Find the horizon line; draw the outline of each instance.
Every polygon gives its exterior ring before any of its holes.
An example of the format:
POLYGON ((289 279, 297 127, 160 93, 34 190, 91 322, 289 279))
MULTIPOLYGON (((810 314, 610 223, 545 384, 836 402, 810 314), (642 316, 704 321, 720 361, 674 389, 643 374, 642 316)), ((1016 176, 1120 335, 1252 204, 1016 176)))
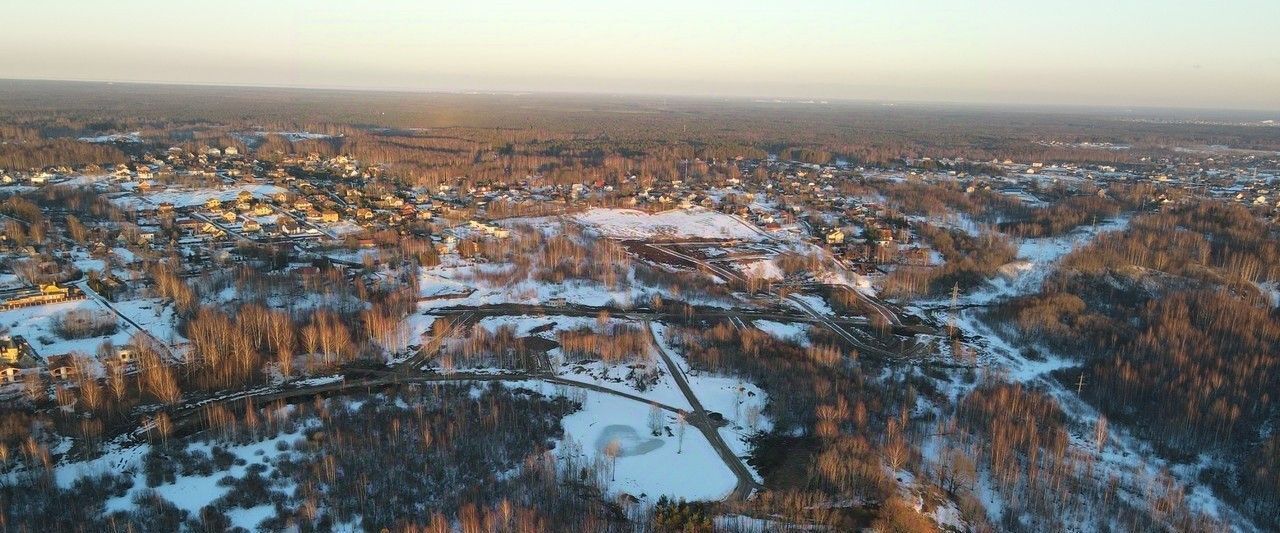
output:
MULTIPOLYGON (((850 97, 830 97, 755 95, 732 95, 703 93, 543 90, 464 88, 449 89, 418 87, 389 87, 223 82, 45 77, 0 77, 0 81, 13 82, 48 82, 90 84, 225 88, 230 89, 262 89, 397 94, 476 96, 561 96, 659 99, 712 100, 751 103, 794 103, 810 105, 849 104, 896 106, 994 108, 1010 111, 1123 111, 1276 114, 1275 120, 1280 121, 1280 108, 1272 109, 1241 107, 1208 107, 1192 105, 1162 106, 1146 105, 1065 103, 1061 102, 1016 102, 989 100, 894 100, 850 97)), ((1259 123, 1268 119, 1258 118, 1259 123)))

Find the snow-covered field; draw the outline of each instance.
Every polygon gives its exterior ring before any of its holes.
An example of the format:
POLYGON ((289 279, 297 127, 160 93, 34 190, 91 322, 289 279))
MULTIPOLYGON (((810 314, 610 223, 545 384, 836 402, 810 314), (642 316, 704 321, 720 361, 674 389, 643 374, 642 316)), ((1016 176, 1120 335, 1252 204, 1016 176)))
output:
POLYGON ((1077 247, 1091 241, 1097 234, 1113 231, 1120 231, 1128 227, 1129 218, 1121 217, 1101 223, 1096 227, 1084 227, 1063 236, 1032 239, 1025 239, 1019 243, 1017 261, 1002 268, 1001 275, 989 281, 987 285, 964 296, 962 303, 989 303, 1001 298, 1033 293, 1039 291, 1041 285, 1060 259, 1077 247))
MULTIPOLYGON (((248 191, 256 198, 265 198, 280 192, 286 192, 286 189, 274 185, 264 184, 253 184, 233 187, 207 188, 179 190, 174 188, 148 194, 144 197, 147 202, 156 205, 167 202, 172 204, 176 207, 186 207, 203 205, 207 200, 216 198, 224 202, 235 201, 240 191, 248 191)), ((111 200, 124 208, 118 201, 128 200, 129 196, 111 200)), ((124 201, 128 205, 132 205, 133 201, 124 201)))
MULTIPOLYGON (((730 377, 712 375, 693 370, 678 351, 671 348, 665 325, 654 323, 653 330, 656 341, 667 347, 666 352, 678 368, 669 370, 682 372, 693 392, 705 410, 722 415, 728 424, 718 429, 722 438, 736 456, 745 457, 752 452, 749 438, 759 431, 767 431, 772 428, 772 422, 762 414, 769 397, 764 391, 750 382, 730 377)), ((748 468, 758 481, 763 481, 758 472, 748 464, 748 468)))
MULTIPOLYGON (((274 468, 270 463, 281 453, 277 447, 278 443, 289 444, 304 437, 299 432, 281 434, 269 439, 244 445, 223 446, 225 450, 235 456, 238 462, 225 470, 219 470, 208 476, 177 476, 174 482, 156 486, 153 490, 180 509, 186 510, 192 516, 199 516, 200 509, 228 493, 231 488, 220 483, 226 477, 243 478, 252 465, 261 465, 263 478, 269 478, 274 468)), ((260 522, 275 515, 275 508, 268 503, 247 509, 239 508, 230 510, 226 513, 233 525, 254 531, 260 522)), ((146 479, 140 467, 136 469, 133 487, 123 496, 107 500, 105 507, 107 512, 133 509, 133 499, 139 492, 147 490, 146 479)), ((188 452, 199 451, 207 454, 211 453, 212 445, 206 442, 190 443, 186 448, 188 452)), ((280 488, 281 492, 291 493, 293 488, 280 488)))
POLYGON ((758 230, 730 215, 699 207, 672 210, 651 214, 636 210, 595 208, 573 216, 574 220, 608 237, 620 238, 675 239, 691 238, 761 240, 766 237, 758 230))
POLYGON ((420 285, 424 296, 431 294, 459 294, 473 287, 475 291, 461 298, 444 298, 422 302, 425 307, 477 306, 507 303, 543 305, 554 299, 563 298, 568 304, 590 306, 618 306, 625 307, 648 302, 650 296, 656 294, 670 300, 681 300, 695 304, 728 308, 743 303, 724 300, 698 297, 688 294, 672 294, 660 288, 649 287, 633 280, 626 280, 617 288, 607 287, 598 283, 578 281, 569 281, 562 283, 546 283, 525 279, 514 283, 497 286, 473 279, 483 270, 506 269, 501 265, 480 265, 464 263, 448 266, 442 265, 423 272, 420 285))
POLYGON ((752 325, 776 338, 786 341, 792 341, 802 346, 807 346, 810 342, 808 338, 806 325, 791 323, 783 323, 760 319, 752 321, 752 325))
POLYGON ((109 340, 115 345, 120 346, 126 344, 135 330, 122 320, 118 322, 118 329, 114 334, 80 339, 63 339, 54 331, 56 318, 70 311, 84 311, 98 315, 107 315, 114 319, 119 318, 110 310, 94 299, 88 299, 0 311, 0 328, 8 328, 8 335, 23 336, 37 354, 43 357, 61 355, 73 352, 81 352, 88 355, 93 355, 102 343, 109 340))
MULTIPOLYGON (((653 436, 648 427, 650 405, 600 392, 575 390, 571 392, 582 402, 582 409, 562 419, 565 436, 556 449, 558 454, 575 453, 585 462, 600 460, 602 467, 602 476, 612 493, 627 493, 652 504, 661 496, 691 500, 713 500, 723 498, 735 488, 736 478, 700 432, 691 426, 686 427, 681 438, 679 425, 673 413, 663 410, 661 415, 663 428, 660 436, 653 436), (621 446, 621 452, 616 461, 616 469, 611 469, 605 450, 615 438, 621 446)), ((540 391, 545 394, 571 394, 567 388, 535 381, 521 382, 518 386, 540 391)))
POLYGON ((110 134, 95 136, 80 137, 77 140, 84 142, 101 144, 104 143, 139 143, 143 141, 140 136, 141 132, 133 132, 129 133, 110 134))

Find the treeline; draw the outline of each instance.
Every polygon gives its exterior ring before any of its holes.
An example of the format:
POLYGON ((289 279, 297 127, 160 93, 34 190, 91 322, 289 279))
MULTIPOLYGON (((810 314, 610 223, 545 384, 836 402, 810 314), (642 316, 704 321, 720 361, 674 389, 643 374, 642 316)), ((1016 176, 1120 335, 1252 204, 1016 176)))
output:
POLYGON ((640 326, 634 324, 607 322, 595 329, 587 326, 559 331, 556 337, 567 362, 578 362, 590 360, 598 360, 612 364, 623 362, 647 362, 652 360, 649 345, 649 334, 640 326))
POLYGON ((451 386, 398 388, 356 397, 354 403, 342 399, 230 409, 220 405, 208 408, 199 437, 177 438, 153 432, 152 448, 141 464, 145 486, 138 487, 130 475, 104 474, 80 478, 69 488, 59 488, 51 471, 34 470, 0 487, 0 526, 7 531, 179 531, 220 531, 232 529, 229 513, 266 505, 273 511, 260 527, 272 530, 324 531, 355 526, 366 531, 629 531, 648 522, 647 515, 622 508, 603 496, 604 460, 550 451, 549 440, 563 436, 559 419, 578 408, 571 401, 498 386, 481 390, 451 386), (217 483, 225 493, 194 513, 178 508, 154 490, 182 476, 214 476, 244 462, 227 448, 262 442, 284 436, 261 464, 248 465, 240 476, 226 476, 217 483), (105 510, 105 501, 133 493, 128 510, 105 510), (190 445, 210 439, 209 453, 190 445))
POLYGON ((1134 219, 1127 231, 1104 234, 1098 237, 1087 253, 1077 252, 1064 257, 1063 270, 1093 274, 1122 271, 1131 265, 1171 275, 1192 278, 1214 284, 1249 283, 1280 279, 1280 243, 1276 239, 1276 228, 1258 218, 1241 205, 1222 202, 1205 201, 1134 219))
POLYGON ((1144 531, 1220 531, 1227 525, 1190 510, 1186 489, 1165 471, 1152 475, 1140 467, 1129 470, 1107 471, 1095 463, 1095 452, 1101 450, 1110 436, 1105 418, 1097 421, 1079 441, 1073 441, 1070 421, 1053 397, 1041 391, 995 381, 984 375, 984 382, 959 400, 953 415, 935 422, 933 432, 941 442, 926 467, 939 486, 964 506, 982 505, 975 500, 984 489, 994 491, 1002 503, 996 528, 1005 531, 1049 531, 1068 523, 1105 530, 1144 531), (1121 480, 1144 487, 1139 494, 1125 493, 1121 480))
POLYGON ((926 183, 915 179, 904 183, 886 182, 876 184, 876 191, 883 195, 893 205, 905 213, 922 216, 945 217, 952 211, 963 213, 975 221, 993 223, 1006 218, 1024 216, 1029 210, 1018 198, 985 188, 978 188, 971 192, 962 189, 960 182, 926 183))
POLYGON ((884 278, 883 289, 887 296, 903 298, 919 295, 938 295, 946 293, 956 287, 963 291, 977 286, 996 274, 1000 267, 1016 259, 1018 251, 1005 235, 985 230, 975 236, 960 230, 944 228, 921 222, 916 227, 918 234, 940 254, 945 261, 943 265, 935 267, 900 267, 884 278))
POLYGON ((1003 222, 998 226, 1001 231, 1022 238, 1036 238, 1060 235, 1083 225, 1103 221, 1120 213, 1121 206, 1115 201, 1095 195, 1084 195, 1071 197, 1046 207, 1035 209, 1025 218, 1014 221, 1003 222))
POLYGON ((1280 527, 1273 509, 1280 496, 1280 470, 1260 465, 1255 458, 1260 438, 1274 422, 1278 409, 1270 392, 1280 387, 1280 330, 1271 302, 1260 294, 1255 283, 1276 280, 1278 251, 1273 228, 1237 205, 1205 201, 1135 218, 1127 230, 1101 235, 1091 244, 1068 255, 1036 295, 1015 299, 988 313, 992 324, 1003 324, 1031 345, 1051 348, 1081 361, 1082 369, 1059 372, 1063 380, 1085 379, 1084 397, 1112 419, 1126 422, 1173 457, 1208 453, 1225 463, 1208 470, 1223 498, 1253 512, 1252 517, 1265 527, 1280 527))
POLYGON ((116 147, 109 145, 87 143, 71 139, 52 139, 54 140, 31 141, 23 143, 0 143, 0 169, 17 170, 24 171, 56 166, 69 166, 102 165, 124 163, 128 161, 128 157, 116 147))
MULTIPOLYGON (((770 395, 764 411, 772 423, 771 431, 756 436, 751 462, 764 476, 766 489, 749 501, 728 507, 749 516, 770 516, 788 523, 847 530, 874 527, 884 531, 936 531, 934 524, 901 500, 894 472, 919 464, 918 442, 922 436, 904 406, 915 405, 917 395, 925 393, 926 382, 898 373, 888 380, 868 379, 855 354, 842 352, 828 331, 812 327, 807 334, 812 344, 806 348, 752 328, 739 330, 726 322, 705 322, 694 319, 690 324, 671 327, 666 335, 694 369, 722 375, 735 376, 755 383, 770 395)), ((979 528, 985 522, 980 505, 968 508, 963 519, 979 528)))

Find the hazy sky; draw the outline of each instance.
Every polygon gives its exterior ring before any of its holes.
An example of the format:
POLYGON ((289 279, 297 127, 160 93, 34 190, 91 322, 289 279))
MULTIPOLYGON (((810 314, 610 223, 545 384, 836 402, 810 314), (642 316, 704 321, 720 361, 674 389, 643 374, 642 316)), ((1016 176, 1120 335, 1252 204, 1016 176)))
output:
POLYGON ((1002 0, 644 0, 464 0, 452 1, 222 0, 199 3, 169 0, 4 0, 0 5, 0 77, 434 90, 564 91, 912 101, 1044 103, 1280 109, 1280 0, 1076 0, 1072 1, 1002 0))

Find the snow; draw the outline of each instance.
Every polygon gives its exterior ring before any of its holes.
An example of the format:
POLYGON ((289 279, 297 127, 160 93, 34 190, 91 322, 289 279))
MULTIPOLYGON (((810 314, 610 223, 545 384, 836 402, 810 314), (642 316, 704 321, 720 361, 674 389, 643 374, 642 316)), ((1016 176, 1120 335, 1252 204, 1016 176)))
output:
POLYGON ((1280 307, 1280 283, 1272 281, 1254 283, 1272 307, 1280 307))
MULTIPOLYGON (((228 469, 215 471, 209 476, 177 476, 174 482, 152 488, 159 494, 178 508, 185 510, 197 517, 200 509, 226 494, 231 488, 217 484, 222 478, 229 476, 240 478, 244 477, 250 465, 257 463, 268 465, 262 476, 269 479, 274 468, 270 463, 282 452, 277 449, 277 442, 291 443, 303 437, 300 431, 293 433, 283 433, 268 439, 244 445, 221 445, 224 449, 246 464, 234 464, 228 469)), ((133 487, 123 496, 111 499, 106 502, 107 511, 133 508, 132 500, 136 493, 146 489, 146 477, 142 471, 140 458, 146 453, 135 453, 131 466, 135 470, 133 487)), ((260 505, 249 509, 234 509, 227 513, 234 525, 254 530, 260 521, 275 515, 272 505, 260 505)), ((197 442, 186 445, 188 451, 199 450, 209 454, 214 445, 208 442, 197 442)), ((292 493, 292 488, 272 487, 277 491, 292 493)))
MULTIPOLYGON (((706 374, 692 369, 679 352, 673 349, 668 337, 665 325, 654 323, 652 327, 656 341, 666 348, 666 352, 678 368, 669 370, 683 372, 690 388, 706 411, 720 413, 729 424, 718 429, 723 440, 738 457, 748 456, 752 451, 749 438, 759 431, 767 431, 772 428, 772 422, 762 414, 768 401, 768 395, 754 384, 740 379, 706 374), (757 414, 752 421, 752 411, 757 414)), ((746 465, 758 482, 764 482, 762 478, 750 464, 746 465)))
POLYGON ((155 298, 147 299, 122 300, 109 304, 118 312, 155 337, 171 345, 183 343, 187 340, 177 333, 176 324, 177 324, 176 309, 169 301, 155 298))
MULTIPOLYGON (((1146 501, 1127 496, 1129 492, 1139 494, 1166 470, 1187 490, 1186 500, 1192 509, 1211 516, 1224 518, 1238 530, 1249 531, 1256 529, 1242 516, 1198 482, 1200 473, 1212 463, 1207 457, 1198 464, 1178 465, 1164 460, 1152 445, 1118 424, 1110 424, 1106 445, 1098 452, 1091 430, 1101 414, 1051 375, 1054 371, 1073 367, 1079 364, 1042 346, 1035 346, 1039 359, 1029 359, 996 328, 983 321, 976 310, 962 309, 955 322, 981 356, 981 366, 992 368, 1010 382, 1027 384, 1052 396, 1070 420, 1072 448, 1092 452, 1096 478, 1105 479, 1114 476, 1129 490, 1119 493, 1135 505, 1145 505, 1146 501)), ((1119 218, 1095 228, 1082 228, 1067 236, 1024 240, 1019 247, 1019 261, 1006 267, 1002 277, 992 281, 985 287, 961 298, 964 304, 990 304, 998 300, 1037 292, 1044 280, 1063 256, 1101 232, 1121 230, 1127 226, 1128 218, 1119 218)), ((975 490, 992 520, 999 520, 1005 504, 985 472, 981 472, 975 490)), ((934 436, 922 445, 922 452, 932 463, 940 460, 934 436)), ((949 306, 945 301, 920 306, 917 311, 940 313, 949 306)), ((955 384, 948 387, 947 393, 953 400, 971 386, 955 384)), ((945 523, 955 517, 950 509, 939 509, 935 519, 945 523)))
MULTIPOLYGON (((153 205, 158 205, 166 202, 171 203, 176 207, 202 206, 207 201, 215 198, 225 202, 234 202, 241 191, 248 191, 256 198, 268 197, 280 192, 288 192, 284 188, 267 184, 247 184, 231 187, 206 188, 190 189, 167 189, 162 191, 149 193, 145 196, 140 198, 153 205)), ((111 200, 122 207, 121 202, 130 197, 123 197, 111 200)))
POLYGON ((467 294, 471 289, 468 285, 433 273, 424 271, 419 278, 419 296, 431 298, 438 297, 461 295, 467 294))
POLYGON ((1067 235, 1023 240, 1019 245, 1017 261, 1001 267, 1000 276, 988 281, 987 285, 964 296, 961 303, 990 303, 998 299, 1037 292, 1042 284, 1062 257, 1091 240, 1100 233, 1123 230, 1128 227, 1129 218, 1119 217, 1097 226, 1080 228, 1067 235))
POLYGON ((767 280, 780 280, 784 278, 784 272, 771 260, 758 261, 740 264, 735 264, 745 275, 767 280))
POLYGON ((809 342, 805 325, 790 323, 783 323, 766 320, 753 320, 752 325, 757 328, 778 339, 786 341, 792 341, 802 346, 807 346, 809 342))
MULTIPOLYGON (((736 479, 701 433, 694 427, 686 426, 681 444, 679 425, 673 412, 662 411, 662 436, 653 437, 647 426, 651 406, 640 402, 595 391, 574 390, 573 394, 582 402, 582 409, 562 419, 565 435, 557 445, 557 454, 576 453, 581 461, 600 460, 601 475, 611 494, 627 493, 650 503, 665 495, 670 498, 690 500, 719 500, 731 493, 736 484, 736 479), (610 476, 609 462, 602 449, 614 438, 618 439, 625 452, 616 459, 616 467, 610 476)), ((539 391, 545 394, 567 394, 566 388, 535 381, 510 384, 539 391)))
POLYGON ((260 138, 269 135, 278 135, 283 137, 290 142, 297 142, 305 140, 314 140, 341 137, 332 135, 302 131, 256 131, 249 135, 260 138))
POLYGON ((229 510, 225 514, 234 526, 243 528, 250 531, 257 531, 257 525, 263 521, 275 516, 275 507, 271 504, 264 504, 247 509, 237 508, 229 510))
MULTIPOLYGON (((656 383, 641 391, 632 386, 626 377, 630 370, 626 364, 611 365, 600 361, 595 361, 588 363, 562 365, 557 370, 557 375, 567 380, 599 386, 624 393, 634 395, 680 409, 692 409, 687 399, 680 390, 671 376, 665 369, 660 370, 660 377, 656 383)), ((661 367, 661 363, 655 355, 648 365, 661 367)))
POLYGON ((94 143, 138 143, 142 142, 139 132, 130 132, 132 133, 110 134, 95 136, 80 137, 76 139, 83 142, 94 143))
POLYGON ((134 331, 124 320, 118 321, 118 329, 114 334, 80 339, 62 339, 54 330, 54 320, 66 312, 77 310, 118 318, 112 311, 93 298, 86 299, 0 311, 0 328, 8 328, 8 334, 25 338, 35 352, 42 357, 61 355, 76 351, 91 355, 95 353, 100 345, 107 340, 118 346, 126 344, 134 331))
POLYGON ((766 238, 761 231, 733 216, 699 207, 649 214, 638 210, 596 208, 572 216, 574 220, 587 227, 595 230, 606 237, 621 238, 673 239, 688 238, 762 240, 766 238))
MULTIPOLYGON (((814 295, 804 294, 796 294, 789 297, 792 299, 800 300, 812 308, 819 313, 828 316, 834 316, 835 313, 822 298, 814 295)), ((799 305, 795 305, 795 307, 802 309, 799 305)))
POLYGON ((81 175, 72 177, 58 183, 59 185, 72 186, 82 186, 94 184, 111 178, 111 176, 106 174, 98 174, 96 175, 81 175))
POLYGON ((574 305, 601 307, 615 305, 624 307, 648 302, 650 296, 656 294, 668 300, 681 300, 692 304, 728 308, 734 306, 735 302, 686 294, 673 294, 663 288, 644 286, 633 279, 623 280, 615 289, 598 283, 572 279, 561 283, 547 283, 526 279, 513 283, 491 286, 487 282, 473 279, 483 272, 500 272, 508 269, 509 265, 477 264, 462 263, 449 266, 442 265, 423 271, 420 284, 424 293, 430 291, 449 295, 470 288, 476 289, 464 297, 434 299, 422 302, 422 308, 466 306, 478 306, 509 303, 536 305, 545 305, 554 298, 561 298, 574 305))

